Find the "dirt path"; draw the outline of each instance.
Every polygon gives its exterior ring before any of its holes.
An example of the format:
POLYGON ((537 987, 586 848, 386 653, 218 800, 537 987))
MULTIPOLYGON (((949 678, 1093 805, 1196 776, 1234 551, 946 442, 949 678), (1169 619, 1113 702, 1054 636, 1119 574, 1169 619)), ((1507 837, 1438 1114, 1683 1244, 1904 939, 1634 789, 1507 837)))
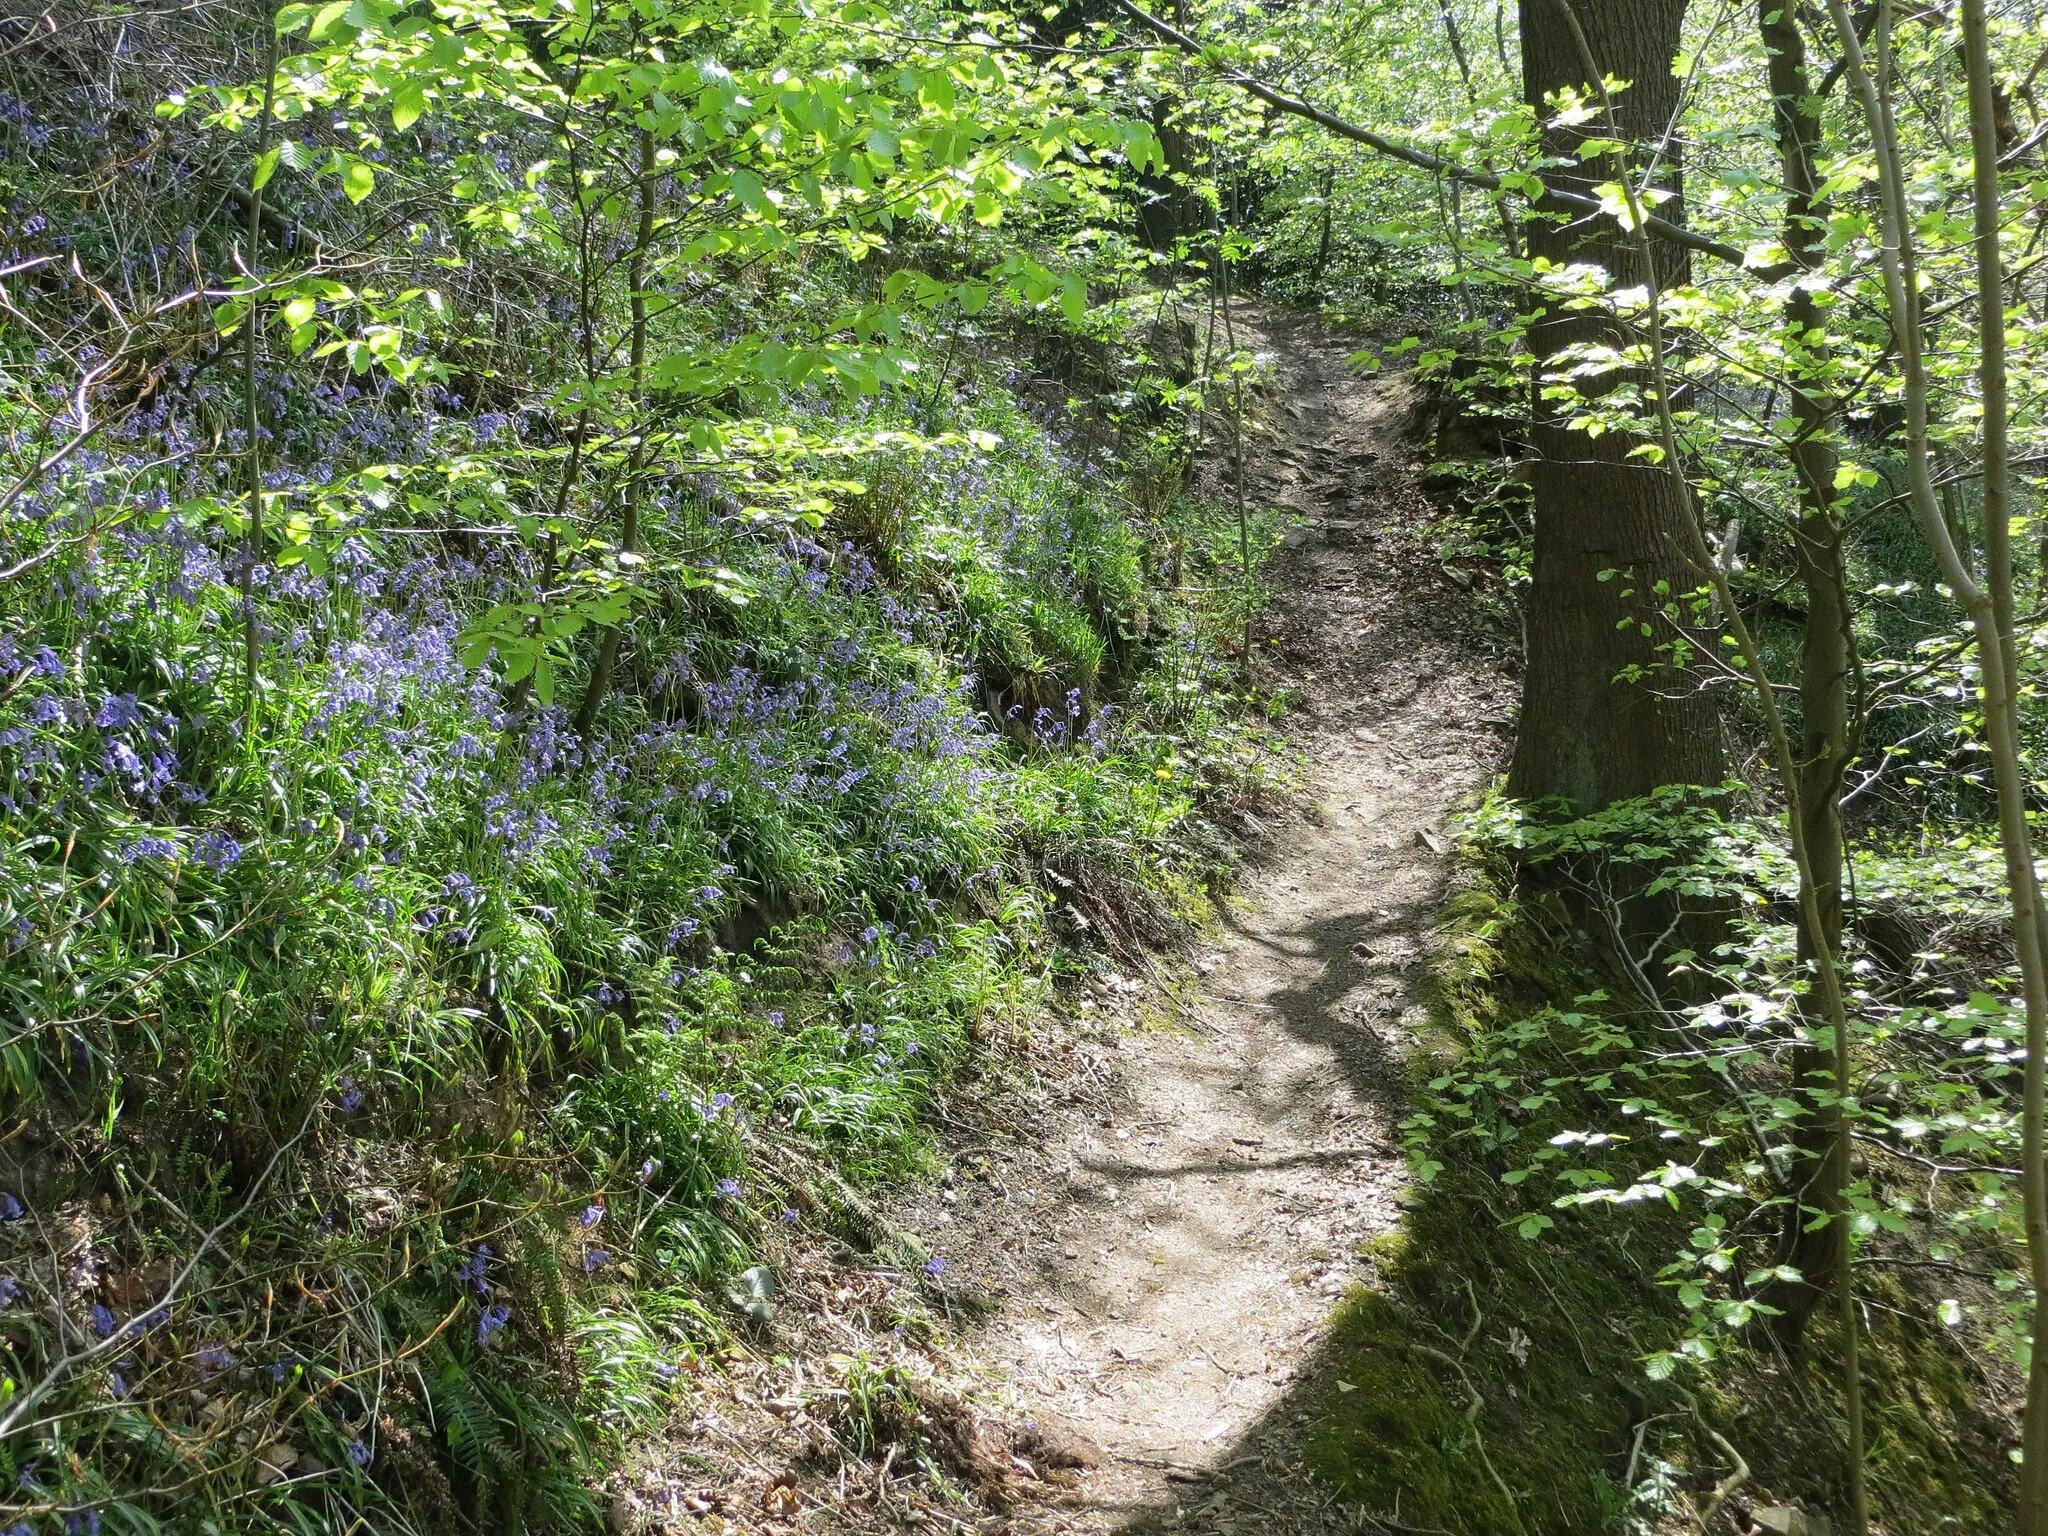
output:
MULTIPOLYGON (((1005 1302, 978 1336, 978 1356, 1020 1417, 1066 1424, 1100 1449, 1102 1462, 1061 1502, 1014 1513, 1012 1532, 1335 1532, 1351 1525, 1298 1470, 1298 1450, 1324 1391, 1313 1364, 1332 1304, 1372 1271, 1359 1246, 1395 1226, 1404 1174, 1398 1144, 1403 1036, 1421 1014, 1414 997, 1449 866, 1437 833, 1447 809, 1498 766, 1511 689, 1463 625, 1464 597, 1440 572, 1419 529, 1429 516, 1398 434, 1402 390, 1357 379, 1344 364, 1351 347, 1313 322, 1245 304, 1236 321, 1275 372, 1267 407, 1274 435, 1255 458, 1253 497, 1293 505, 1309 519, 1284 549, 1266 647, 1307 698, 1295 719, 1310 760, 1314 810, 1273 836, 1176 1024, 1109 1032, 1104 1086, 1081 1115, 1049 1114, 1045 1141, 945 1190, 918 1222, 938 1245, 966 1254, 1005 1302)), ((1111 982, 1096 1005, 1108 1014, 1137 989, 1111 982)))

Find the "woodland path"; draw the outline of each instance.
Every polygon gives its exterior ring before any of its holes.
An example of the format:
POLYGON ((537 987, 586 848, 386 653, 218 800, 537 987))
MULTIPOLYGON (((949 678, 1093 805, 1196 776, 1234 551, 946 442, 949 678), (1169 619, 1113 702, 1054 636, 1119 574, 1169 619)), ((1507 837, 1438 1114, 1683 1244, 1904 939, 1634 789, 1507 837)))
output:
POLYGON ((1374 1275, 1359 1246, 1395 1227, 1405 1175, 1399 1148, 1404 1038, 1424 1015, 1417 995, 1450 863, 1439 829, 1448 811, 1499 767, 1512 686, 1466 626, 1467 600, 1438 566, 1401 421, 1412 395, 1400 382, 1359 379, 1345 364, 1351 344, 1313 320, 1242 302, 1232 317, 1272 371, 1264 392, 1266 432, 1250 456, 1249 496, 1294 507, 1305 519, 1282 550, 1261 649, 1305 700, 1291 718, 1309 775, 1307 811, 1271 835, 1196 968, 1204 975, 1162 1008, 1115 984, 1097 993, 1104 1017, 1125 1008, 1144 1023, 1107 1034, 1103 1082, 1076 1111, 1047 1110, 1036 1136, 993 1177, 961 1179, 911 1216, 931 1241, 1005 1300, 972 1341, 977 1357, 1019 1418, 1062 1422, 1098 1449, 1102 1463, 1059 1499, 1015 1511, 1004 1528, 1022 1535, 1119 1532, 1320 1533, 1362 1528, 1299 1470, 1298 1453, 1320 1397, 1338 1389, 1315 1365, 1331 1309, 1347 1288, 1374 1275))

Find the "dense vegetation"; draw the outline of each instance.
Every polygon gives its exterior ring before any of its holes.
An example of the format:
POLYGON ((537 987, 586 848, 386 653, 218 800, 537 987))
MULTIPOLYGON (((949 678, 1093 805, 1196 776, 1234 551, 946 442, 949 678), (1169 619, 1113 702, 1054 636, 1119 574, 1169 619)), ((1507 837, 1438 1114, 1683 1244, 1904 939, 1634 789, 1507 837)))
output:
POLYGON ((0 19, 0 989, 0 1477, 13 1530, 573 1529, 601 1518, 593 1487, 727 1340, 773 1313, 775 1229, 876 1230, 869 1197, 924 1165, 933 1096, 994 1056, 1063 971, 1171 943, 1227 883, 1239 810, 1287 781, 1250 635, 1275 514, 1197 493, 1191 465, 1242 445, 1251 365, 1214 318, 1234 286, 1326 310, 1360 329, 1359 368, 1409 366, 1436 397, 1443 548, 1525 675, 1514 770, 1473 814, 1408 1131, 1417 1201, 1338 1338, 1355 1392, 1316 1440, 1320 1469, 1367 1508, 1454 1531, 1653 1529, 1725 1519, 1750 1471, 1861 1528, 2048 1531, 2048 1358, 2031 1349, 2035 1294, 2048 1280, 2048 939, 2031 844, 2043 812, 2042 223, 2042 14, 2025 6, 1687 6, 1683 0, 1529 0, 1522 6, 1089 5, 1010 13, 774 0, 348 0, 282 7, 166 2, 17 10, 0 19), (1476 1283, 1513 1302, 1534 1344, 1444 1373, 1476 1283))
POLYGON ((1087 107, 1079 86, 944 40, 886 67, 862 64, 891 18, 857 10, 802 30, 775 11, 637 5, 593 13, 365 5, 278 14, 88 7, 6 30, 6 521, 0 925, 5 925, 4 1478, 23 1528, 557 1529, 594 1518, 601 1459, 660 1421, 678 1381, 768 1299, 762 1228, 839 1221, 855 1190, 919 1166, 921 1110, 972 1050, 1025 1020, 1063 937, 1126 953, 1171 936, 1231 853, 1204 813, 1278 778, 1231 657, 1250 602, 1237 523, 1182 493, 1194 359, 1171 284, 1139 283, 1129 241, 1096 242, 1049 270, 1140 130, 1087 107), (1083 284, 1129 265, 1131 296, 1089 316, 1083 284))

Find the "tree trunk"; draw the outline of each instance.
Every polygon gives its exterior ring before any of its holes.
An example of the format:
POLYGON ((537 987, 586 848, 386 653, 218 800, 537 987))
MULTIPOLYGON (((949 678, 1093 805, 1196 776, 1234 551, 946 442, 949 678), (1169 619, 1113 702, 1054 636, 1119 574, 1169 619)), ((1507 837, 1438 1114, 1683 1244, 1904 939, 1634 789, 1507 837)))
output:
MULTIPOLYGON (((1794 549, 1807 604, 1801 655, 1800 695, 1803 726, 1795 791, 1814 887, 1819 933, 1799 925, 1798 952, 1803 965, 1811 965, 1819 949, 1841 954, 1844 844, 1839 801, 1848 760, 1852 643, 1841 525, 1835 513, 1834 409, 1823 388, 1794 387, 1791 410, 1798 431, 1788 451, 1802 502, 1794 549)), ((1802 1281, 1769 1285, 1761 1300, 1778 1310, 1772 1326, 1783 1342, 1796 1345, 1815 1306, 1844 1273, 1847 1229, 1839 1219, 1840 1192, 1849 1180, 1834 1084, 1835 1054, 1824 1045, 1808 1045, 1794 1051, 1793 1072, 1810 1103, 1792 1138, 1799 1158, 1791 1171, 1796 1203, 1787 1212, 1779 1243, 1780 1261, 1801 1271, 1802 1281)), ((1824 248, 1827 207, 1816 200, 1818 121, 1812 110, 1803 34, 1782 0, 1758 0, 1760 37, 1766 50, 1782 179, 1789 192, 1783 239, 1788 252, 1802 268, 1815 264, 1824 248)), ((1787 370, 1795 380, 1820 373, 1827 359, 1802 340, 1823 328, 1810 291, 1796 286, 1783 312, 1787 370)), ((1804 1011, 1809 1028, 1828 1027, 1814 999, 1804 1011)))
POLYGON ((1325 167, 1321 181, 1321 219, 1318 243, 1310 282, 1317 295, 1321 296, 1321 286, 1331 251, 1333 234, 1334 169, 1325 167))
POLYGON ((1152 105, 1152 123, 1165 158, 1165 170, 1147 170, 1137 176, 1139 233, 1145 245, 1154 251, 1172 252, 1180 240, 1207 232, 1210 211, 1191 183, 1201 170, 1196 147, 1189 133, 1175 120, 1173 104, 1160 99, 1152 105))
MULTIPOLYGON (((1558 798, 1582 813, 1674 783, 1716 784, 1725 776, 1718 716, 1699 671, 1658 648, 1682 637, 1661 611, 1669 596, 1691 593, 1703 578, 1686 555, 1688 507, 1674 476, 1644 457, 1628 458, 1642 438, 1612 434, 1595 438, 1567 429, 1568 411, 1541 401, 1532 433, 1535 542, 1533 581, 1526 609, 1529 640, 1518 743, 1510 773, 1510 789, 1521 799, 1558 798)), ((1621 134, 1648 154, 1664 144, 1678 103, 1679 83, 1670 69, 1679 44, 1686 0, 1569 0, 1599 68, 1630 84, 1615 101, 1621 134)), ((1563 0, 1521 0, 1524 95, 1545 118, 1545 94, 1570 87, 1596 97, 1563 0)), ((1528 226, 1528 251, 1538 261, 1601 266, 1615 287, 1637 286, 1647 277, 1629 237, 1611 219, 1541 217, 1528 226)), ((1540 372, 1569 345, 1629 342, 1607 314, 1552 308, 1533 324, 1529 339, 1540 372)), ((1544 170, 1548 184, 1587 194, 1619 173, 1612 157, 1544 170)), ((1545 157, 1574 155, 1579 142, 1605 131, 1592 121, 1575 127, 1545 126, 1541 146, 1545 157)), ((1686 281, 1685 253, 1665 241, 1656 256, 1662 286, 1686 281)), ((1678 192, 1677 166, 1667 147, 1660 186, 1678 192)), ((1675 222, 1680 208, 1675 195, 1657 210, 1675 222)))

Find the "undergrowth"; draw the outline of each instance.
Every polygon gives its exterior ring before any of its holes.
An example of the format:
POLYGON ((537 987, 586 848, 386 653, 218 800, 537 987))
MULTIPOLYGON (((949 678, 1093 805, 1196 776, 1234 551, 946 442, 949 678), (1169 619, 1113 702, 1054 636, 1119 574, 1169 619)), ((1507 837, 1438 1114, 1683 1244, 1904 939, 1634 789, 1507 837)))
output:
MULTIPOLYGON (((699 156, 588 201, 533 93, 559 109, 573 156, 591 134, 655 153, 634 116, 650 88, 620 73, 616 101, 566 86, 550 38, 662 61, 646 29, 700 18, 538 8, 521 22, 374 5, 288 12, 272 204, 286 230, 258 255, 289 272, 252 320, 239 207, 259 97, 240 35, 192 14, 52 33, 50 77, 3 98, 9 219, 0 414, 20 477, 0 500, 0 1523, 13 1531, 559 1531, 593 1526, 605 1470, 686 1401, 696 1375, 775 1323, 781 1234, 806 1226, 935 1278, 944 1258, 894 1247, 873 1198, 928 1165, 933 1098, 968 1067, 994 1059, 1076 948, 1127 957, 1177 935, 1231 865, 1222 821, 1281 782, 1265 700, 1240 683, 1245 610, 1262 601, 1231 516, 1184 490, 1196 380, 1165 390, 1133 337, 1161 300, 1086 315, 1087 265, 1142 272, 1145 260, 1108 240, 1061 280, 1014 256, 1022 285, 971 284, 972 340, 952 289, 851 342, 840 317, 893 305, 908 278, 1008 251, 948 202, 906 219, 887 275, 790 208, 793 259, 774 282, 690 220, 761 235, 763 175, 814 176, 737 123, 757 106, 792 135, 825 131, 794 87, 750 100, 692 50, 667 89, 715 105, 752 170, 718 163, 696 120, 661 119, 661 153, 699 156), (1136 403, 1086 442, 1055 435, 1027 407, 1048 382, 1011 360, 1043 347, 1089 358, 1092 386, 1136 403), (469 83, 391 105, 386 70, 399 54, 469 83), (663 363, 593 381, 600 342, 621 358, 648 339, 663 363), (345 115, 366 100, 391 115, 388 138, 345 115), (128 170, 95 170, 114 140, 128 170)), ((764 13, 731 49, 773 76, 779 47, 831 87, 860 68, 764 13)), ((944 53, 908 100, 949 114, 956 82, 944 53)), ((1013 192, 1028 148, 987 153, 957 136, 1013 192)), ((986 67, 957 89, 1003 89, 986 67)))
MULTIPOLYGON (((1663 1531, 1775 1504, 1838 1509, 1842 1497, 1835 1319, 1823 1308, 1789 1350, 1770 1336, 1767 1286, 1777 1201, 1759 1155, 1800 1116, 1772 1059, 1792 1032, 1765 999, 1789 952, 1779 905, 1782 857, 1748 824, 1634 804, 1547 834, 1516 827, 1491 800, 1476 816, 1462 881, 1444 911, 1429 1034, 1417 1050, 1408 1144, 1415 1177, 1400 1230, 1368 1247, 1382 1282, 1349 1298, 1335 1320, 1310 1462, 1366 1510, 1408 1527, 1463 1532, 1663 1531), (1699 898, 1751 897, 1698 1002, 1653 1007, 1603 936, 1596 907, 1544 863, 1566 846, 1611 861, 1654 860, 1699 898), (1674 1019, 1712 1039, 1690 1049, 1674 1019)), ((1879 1151, 1930 1133, 1910 1075, 1896 1073, 1875 1107, 1855 1226, 1871 1436, 1870 1483, 1889 1531, 1994 1531, 2010 1521, 2011 1384, 1985 1374, 1979 1353, 2007 1327, 2012 1249, 1987 1240, 1988 1187, 1936 1191, 1924 1165, 1879 1151)), ((1991 888, 1966 856, 1927 908, 1980 911, 1991 888)), ((1871 1056, 1897 1049, 1911 1022, 1879 1024, 1870 962, 1861 971, 1871 1056)), ((1859 865, 1869 889, 1898 884, 1900 864, 1872 856, 1859 865)), ((1957 1114, 1936 1070, 1919 1073, 1918 1086, 1957 1114)))

